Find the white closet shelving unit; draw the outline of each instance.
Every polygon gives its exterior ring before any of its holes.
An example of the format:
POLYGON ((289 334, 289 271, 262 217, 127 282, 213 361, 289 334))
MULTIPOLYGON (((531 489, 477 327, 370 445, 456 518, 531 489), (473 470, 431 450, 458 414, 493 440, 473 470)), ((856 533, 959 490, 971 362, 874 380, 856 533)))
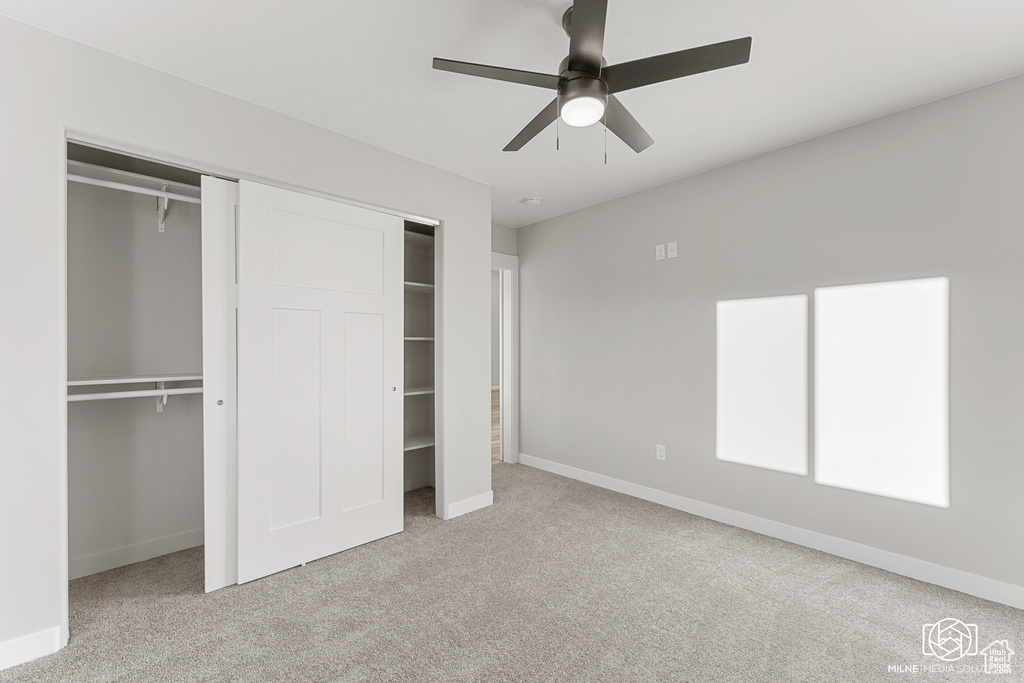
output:
POLYGON ((404 422, 405 480, 406 490, 433 485, 436 447, 435 434, 435 296, 436 292, 434 248, 435 236, 433 227, 407 222, 405 236, 404 292, 405 338, 404 422))

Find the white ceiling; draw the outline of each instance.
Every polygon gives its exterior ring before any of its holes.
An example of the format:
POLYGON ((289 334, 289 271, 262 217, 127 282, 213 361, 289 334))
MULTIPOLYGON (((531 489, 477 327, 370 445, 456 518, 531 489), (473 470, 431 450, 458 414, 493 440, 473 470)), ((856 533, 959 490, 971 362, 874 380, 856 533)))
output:
POLYGON ((719 166, 1003 78, 1024 73, 1024 2, 1017 0, 609 0, 605 53, 609 64, 750 35, 754 38, 750 63, 624 93, 620 98, 657 142, 639 156, 609 134, 607 166, 603 164, 604 132, 598 125, 583 130, 561 126, 561 151, 556 152, 553 126, 516 154, 500 150, 553 97, 549 91, 431 70, 432 56, 553 73, 569 47, 559 21, 570 0, 188 0, 0 0, 1 14, 493 186, 493 220, 517 227, 719 166), (527 207, 519 201, 528 195, 543 198, 541 207, 527 207))

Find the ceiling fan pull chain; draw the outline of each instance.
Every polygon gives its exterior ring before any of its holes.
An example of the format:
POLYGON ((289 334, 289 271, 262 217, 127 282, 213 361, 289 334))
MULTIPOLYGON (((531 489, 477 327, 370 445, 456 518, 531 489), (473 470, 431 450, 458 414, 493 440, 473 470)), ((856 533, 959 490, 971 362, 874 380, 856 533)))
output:
POLYGON ((560 151, 560 127, 559 120, 561 117, 559 116, 556 120, 556 151, 560 151))
POLYGON ((608 161, 607 150, 608 128, 607 127, 607 113, 604 117, 604 165, 607 165, 608 161))

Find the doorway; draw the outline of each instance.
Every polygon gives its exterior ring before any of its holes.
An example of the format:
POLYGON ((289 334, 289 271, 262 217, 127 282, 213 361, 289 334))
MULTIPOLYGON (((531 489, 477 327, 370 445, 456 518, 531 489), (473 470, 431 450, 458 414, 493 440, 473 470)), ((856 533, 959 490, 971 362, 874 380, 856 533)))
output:
POLYGON ((491 270, 491 389, 490 394, 491 424, 491 464, 501 462, 501 431, 500 408, 501 370, 501 279, 500 270, 491 270))
POLYGON ((499 462, 512 463, 518 462, 518 359, 518 257, 492 252, 491 298, 491 465, 499 462))

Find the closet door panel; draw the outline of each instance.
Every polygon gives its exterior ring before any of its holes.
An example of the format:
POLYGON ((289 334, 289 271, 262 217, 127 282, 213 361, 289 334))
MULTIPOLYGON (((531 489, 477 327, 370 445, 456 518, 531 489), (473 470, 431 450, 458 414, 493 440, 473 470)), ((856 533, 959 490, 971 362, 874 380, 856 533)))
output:
POLYGON ((235 182, 204 176, 202 180, 202 359, 204 391, 203 396, 203 453, 205 590, 209 592, 237 583, 237 565, 236 360, 236 317, 237 295, 235 230, 239 186, 235 182))
POLYGON ((349 292, 362 292, 380 295, 383 290, 383 234, 376 230, 294 213, 275 211, 273 234, 273 284, 349 292))
POLYGON ((402 256, 403 224, 401 219, 328 200, 242 181, 240 185, 239 271, 239 398, 238 471, 239 529, 238 552, 239 582, 244 582, 395 533, 402 530, 402 393, 392 389, 402 386, 402 256))
POLYGON ((273 308, 272 314, 271 351, 271 397, 270 530, 278 529, 319 518, 321 514, 322 468, 322 378, 321 312, 315 311, 273 308))
POLYGON ((382 436, 384 425, 384 399, 382 370, 383 364, 383 316, 349 312, 345 317, 345 386, 344 415, 345 435, 344 458, 345 474, 343 504, 345 511, 381 502, 383 498, 383 477, 384 453, 382 436))

